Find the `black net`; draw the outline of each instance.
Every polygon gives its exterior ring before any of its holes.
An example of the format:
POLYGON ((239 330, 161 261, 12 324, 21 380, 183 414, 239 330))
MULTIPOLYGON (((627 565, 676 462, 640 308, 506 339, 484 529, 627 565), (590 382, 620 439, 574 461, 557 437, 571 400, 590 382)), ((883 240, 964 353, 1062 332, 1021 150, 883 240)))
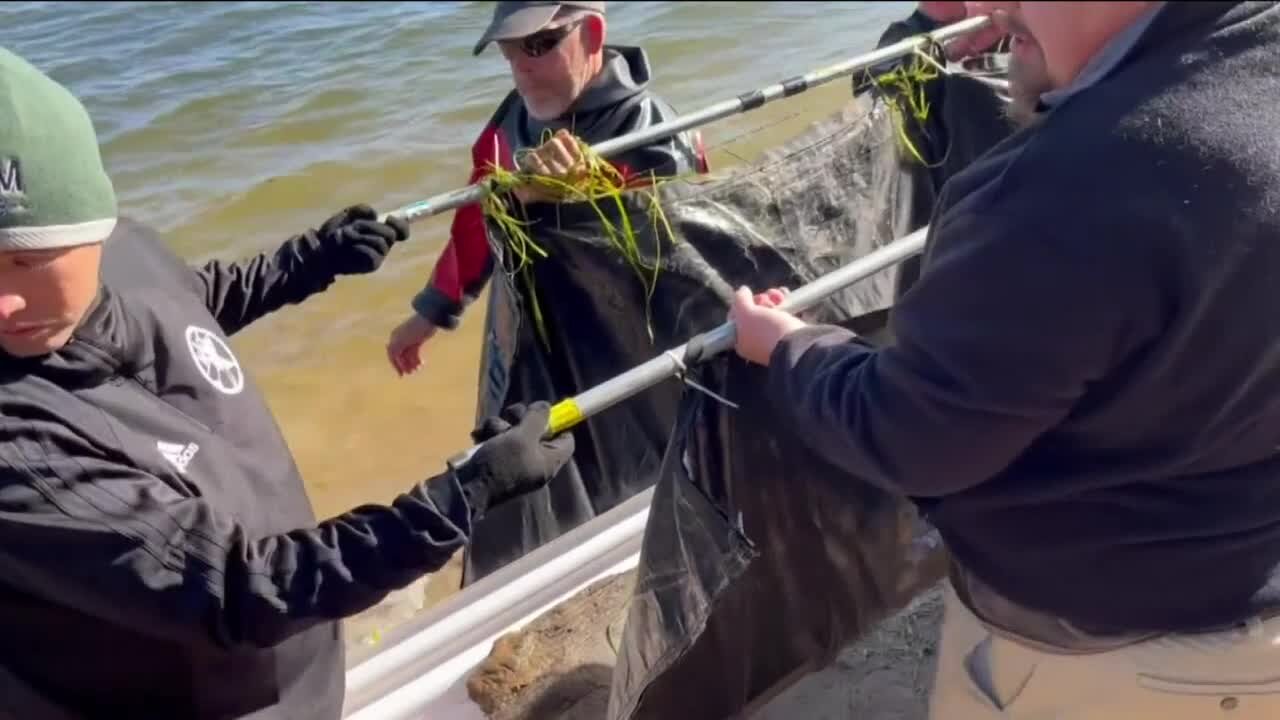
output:
MULTIPOLYGON (((620 209, 611 203, 538 206, 543 214, 530 216, 530 233, 552 259, 531 263, 532 289, 524 272, 496 272, 490 295, 478 411, 483 417, 514 401, 568 397, 600 383, 724 321, 734 286, 801 283, 838 267, 913 229, 914 214, 909 207, 911 179, 899 168, 887 115, 864 98, 743 170, 702 182, 670 181, 659 186, 658 201, 676 241, 661 224, 654 228, 649 196, 631 192, 620 209), (651 270, 642 278, 602 231, 599 210, 618 226, 624 213, 632 224, 638 246, 651 270), (535 299, 543 330, 535 321, 535 299)), ((482 522, 468 551, 467 582, 472 582, 654 484, 680 400, 680 386, 674 382, 649 391, 577 428, 575 457, 548 489, 493 510, 482 522)), ((834 297, 812 315, 818 321, 868 316, 867 330, 883 325, 882 311, 893 301, 894 273, 890 270, 834 297)))
POLYGON ((803 442, 768 422, 775 412, 758 388, 765 382, 765 371, 730 356, 701 367, 697 379, 741 404, 735 411, 697 391, 686 392, 650 511, 635 588, 614 673, 610 718, 620 718, 733 717, 761 705, 800 676, 825 666, 843 649, 943 577, 946 559, 934 533, 918 519, 911 504, 820 460, 803 442))
MULTIPOLYGON (((759 704, 805 673, 817 669, 943 576, 945 556, 910 504, 823 462, 796 436, 770 422, 774 412, 761 391, 765 371, 726 355, 691 367, 688 378, 741 406, 734 408, 673 378, 577 426, 575 458, 545 490, 493 509, 476 530, 465 571, 471 582, 648 488, 657 485, 613 682, 609 718, 733 717, 759 704)), ((621 204, 543 206, 530 231, 551 258, 533 263, 528 274, 498 271, 492 286, 478 412, 486 416, 513 402, 570 397, 595 386, 725 321, 734 287, 798 286, 902 237, 927 222, 936 190, 936 170, 903 162, 899 136, 886 105, 865 96, 745 168, 703 181, 673 181, 661 184, 656 198, 675 237, 654 220, 649 196, 630 192, 621 204), (601 214, 615 226, 629 220, 648 270, 646 283, 602 230, 601 214)), ((891 268, 827 299, 804 316, 808 321, 835 323, 882 340, 899 277, 891 268)), ((946 164, 954 165, 986 148, 946 145, 946 164)), ((990 99, 990 91, 971 87, 964 91, 990 99)))

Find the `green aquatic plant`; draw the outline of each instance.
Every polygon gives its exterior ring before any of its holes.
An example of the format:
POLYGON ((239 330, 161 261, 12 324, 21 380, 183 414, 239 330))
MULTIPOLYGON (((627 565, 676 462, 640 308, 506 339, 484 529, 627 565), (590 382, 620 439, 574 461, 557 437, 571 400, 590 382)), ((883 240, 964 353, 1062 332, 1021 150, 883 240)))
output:
POLYGON ((651 317, 651 301, 657 285, 661 264, 662 228, 668 242, 675 243, 676 238, 658 199, 658 187, 675 177, 660 178, 652 172, 643 185, 628 181, 615 167, 581 140, 575 138, 584 161, 579 171, 570 177, 555 177, 524 171, 514 171, 494 166, 488 178, 489 192, 481 202, 483 212, 496 226, 515 265, 509 269, 522 278, 537 331, 546 348, 551 350, 532 270, 533 262, 549 258, 549 253, 531 236, 528 215, 516 216, 524 207, 514 200, 514 190, 532 187, 556 202, 586 203, 597 213, 603 235, 635 272, 644 288, 646 327, 651 343, 654 338, 651 317), (648 262, 641 251, 631 215, 627 212, 624 194, 630 192, 644 194, 654 238, 654 261, 648 262), (604 210, 605 203, 617 207, 618 222, 614 222, 604 210))
POLYGON ((891 113, 896 136, 903 149, 914 159, 927 167, 937 167, 942 161, 930 165, 911 138, 912 132, 908 125, 912 120, 916 130, 928 139, 926 122, 931 110, 926 86, 948 72, 938 59, 944 56, 940 45, 931 39, 926 39, 915 49, 909 60, 896 64, 892 70, 872 75, 867 80, 880 91, 879 96, 885 100, 891 113))

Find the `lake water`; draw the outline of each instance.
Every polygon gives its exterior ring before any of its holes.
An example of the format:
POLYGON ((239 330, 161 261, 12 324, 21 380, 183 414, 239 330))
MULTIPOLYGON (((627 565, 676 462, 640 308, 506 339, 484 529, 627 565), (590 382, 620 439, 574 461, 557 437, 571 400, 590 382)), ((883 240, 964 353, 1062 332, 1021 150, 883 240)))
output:
MULTIPOLYGON (((458 187, 467 179, 470 142, 511 85, 506 65, 493 48, 477 59, 470 49, 489 20, 490 2, 394 2, 356 3, 0 2, 0 41, 66 84, 84 101, 95 121, 123 212, 153 223, 187 259, 230 258, 263 251, 347 205, 364 201, 383 211, 458 187)), ((366 501, 387 501, 412 483, 441 469, 443 459, 468 445, 473 420, 483 302, 473 307, 461 329, 429 343, 423 372, 400 380, 385 360, 386 335, 407 314, 409 299, 425 280, 445 236, 448 216, 416 224, 412 241, 398 247, 378 274, 341 280, 325 294, 261 322, 233 339, 242 360, 261 382, 295 452, 318 512, 329 516, 366 501)), ((911 13, 914 2, 610 2, 609 42, 645 46, 655 70, 655 88, 681 111, 688 111, 869 50, 888 22, 911 13)), ((724 166, 741 149, 776 141, 794 119, 826 115, 848 94, 848 80, 839 80, 826 95, 809 93, 703 129, 715 166, 724 166)))

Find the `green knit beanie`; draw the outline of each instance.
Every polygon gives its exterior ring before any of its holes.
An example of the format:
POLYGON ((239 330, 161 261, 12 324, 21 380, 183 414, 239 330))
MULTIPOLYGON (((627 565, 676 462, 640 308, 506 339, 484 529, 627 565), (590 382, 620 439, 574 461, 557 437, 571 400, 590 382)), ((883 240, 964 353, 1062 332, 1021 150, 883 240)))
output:
POLYGON ((83 105, 67 89, 12 52, 0 46, 0 251, 56 248, 104 241, 115 227, 117 207, 113 186, 105 171, 92 121, 83 105))

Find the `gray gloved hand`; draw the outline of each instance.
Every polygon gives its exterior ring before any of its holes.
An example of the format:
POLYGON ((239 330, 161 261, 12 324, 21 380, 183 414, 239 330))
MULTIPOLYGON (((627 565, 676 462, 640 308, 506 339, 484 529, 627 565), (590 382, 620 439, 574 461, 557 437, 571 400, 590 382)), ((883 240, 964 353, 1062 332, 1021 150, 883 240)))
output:
POLYGON ((505 408, 498 417, 486 418, 472 434, 473 439, 481 445, 468 461, 455 471, 475 515, 479 516, 490 508, 510 499, 540 489, 569 461, 575 449, 573 434, 566 433, 552 439, 544 439, 550 415, 550 405, 544 401, 528 405, 516 404, 505 408))

